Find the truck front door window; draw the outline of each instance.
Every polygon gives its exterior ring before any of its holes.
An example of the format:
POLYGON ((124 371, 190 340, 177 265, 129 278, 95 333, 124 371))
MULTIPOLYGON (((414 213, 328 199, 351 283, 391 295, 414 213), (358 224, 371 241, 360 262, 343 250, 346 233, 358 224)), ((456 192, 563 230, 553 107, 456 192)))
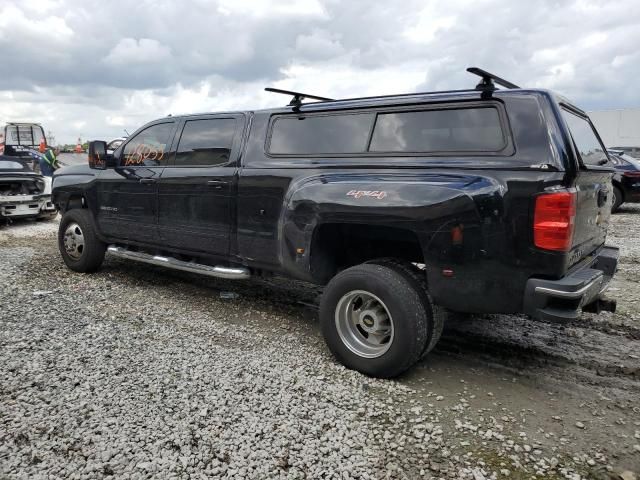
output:
POLYGON ((166 164, 166 150, 170 141, 170 135, 173 128, 173 123, 164 123, 151 126, 141 132, 134 137, 125 145, 123 153, 120 159, 120 166, 124 167, 139 166, 157 166, 166 164))

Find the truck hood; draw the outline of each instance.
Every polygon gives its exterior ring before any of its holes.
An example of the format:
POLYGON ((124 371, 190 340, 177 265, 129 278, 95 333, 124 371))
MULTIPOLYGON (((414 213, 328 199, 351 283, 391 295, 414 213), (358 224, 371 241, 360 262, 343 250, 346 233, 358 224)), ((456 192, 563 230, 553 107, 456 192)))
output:
POLYGON ((89 165, 81 164, 79 165, 72 165, 63 167, 59 169, 54 172, 54 178, 62 176, 71 175, 86 175, 95 176, 95 170, 92 170, 89 165))

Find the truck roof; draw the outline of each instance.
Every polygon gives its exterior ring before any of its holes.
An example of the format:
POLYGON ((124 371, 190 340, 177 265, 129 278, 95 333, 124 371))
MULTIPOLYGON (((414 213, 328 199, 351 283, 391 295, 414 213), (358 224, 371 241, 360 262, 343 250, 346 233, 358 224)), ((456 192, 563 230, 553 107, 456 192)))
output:
POLYGON ((324 111, 329 110, 362 108, 380 106, 408 105, 429 102, 441 102, 462 100, 479 100, 512 95, 540 95, 554 100, 558 103, 566 104, 576 111, 587 116, 584 111, 574 106, 569 100, 546 89, 530 88, 522 88, 496 75, 476 67, 469 67, 466 71, 480 77, 481 81, 473 89, 466 89, 410 93, 336 99, 294 91, 271 88, 265 88, 266 91, 293 96, 288 105, 282 107, 254 110, 223 112, 209 112, 176 116, 177 118, 215 113, 219 114, 258 113, 272 114, 277 113, 324 111), (301 103, 305 99, 317 100, 307 103, 301 103), (504 88, 499 90, 496 85, 504 88))
POLYGON ((407 105, 434 102, 440 102, 464 100, 480 100, 490 98, 497 98, 514 95, 539 95, 554 99, 560 103, 568 104, 574 109, 586 115, 584 111, 571 103, 568 99, 549 90, 537 88, 513 88, 492 90, 491 96, 483 95, 483 91, 476 89, 466 89, 442 91, 396 94, 315 101, 294 105, 285 105, 281 107, 273 107, 264 109, 215 112, 204 112, 171 116, 166 118, 179 118, 202 115, 213 114, 263 113, 268 114, 298 112, 308 112, 363 108, 381 106, 407 105))

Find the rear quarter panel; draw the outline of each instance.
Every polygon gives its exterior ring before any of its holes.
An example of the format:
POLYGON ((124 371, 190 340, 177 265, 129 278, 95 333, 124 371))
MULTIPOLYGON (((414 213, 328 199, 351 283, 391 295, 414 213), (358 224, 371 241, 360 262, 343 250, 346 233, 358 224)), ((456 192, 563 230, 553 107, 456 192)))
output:
POLYGON ((283 267, 290 273, 309 272, 312 280, 313 273, 308 256, 297 256, 293 247, 310 245, 314 229, 324 223, 343 223, 394 227, 416 233, 421 244, 430 290, 437 303, 452 309, 481 312, 501 311, 506 312, 520 310, 525 280, 535 273, 545 269, 545 262, 554 262, 531 246, 530 204, 532 195, 549 181, 549 177, 538 172, 508 173, 470 171, 388 172, 369 175, 341 173, 332 177, 326 174, 308 178, 294 186, 286 201, 286 208, 280 222, 282 239, 280 255, 283 267), (378 195, 355 197, 353 192, 374 192, 378 195), (460 237, 454 236, 454 229, 463 233, 460 237))

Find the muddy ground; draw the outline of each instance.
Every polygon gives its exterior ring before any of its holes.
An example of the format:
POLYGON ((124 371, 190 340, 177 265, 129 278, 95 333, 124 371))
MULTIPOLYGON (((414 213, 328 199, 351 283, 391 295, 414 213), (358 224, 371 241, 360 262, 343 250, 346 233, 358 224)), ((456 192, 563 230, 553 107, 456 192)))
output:
MULTIPOLYGON (((361 426, 380 461, 375 464, 355 464, 349 473, 328 469, 325 475, 346 478, 519 478, 633 478, 640 466, 640 206, 628 206, 613 217, 608 242, 621 248, 621 261, 608 295, 618 301, 617 313, 585 314, 578 320, 562 325, 532 321, 524 317, 508 315, 450 318, 441 341, 433 353, 401 378, 391 381, 367 379, 336 364, 323 345, 317 319, 318 288, 285 280, 222 281, 109 258, 100 272, 87 277, 67 271, 55 249, 55 222, 40 223, 22 222, 0 229, 0 257, 25 255, 26 259, 5 272, 2 282, 11 283, 11 291, 33 305, 1 299, 0 388, 0 425, 30 429, 29 421, 14 418, 19 410, 15 402, 17 357, 9 370, 19 330, 16 318, 25 314, 32 323, 45 322, 46 302, 55 302, 60 313, 68 305, 69 315, 60 317, 60 326, 105 321, 135 331, 173 319, 177 336, 194 327, 193 318, 208 318, 225 331, 236 329, 249 350, 264 348, 278 359, 278 369, 289 371, 303 367, 307 375, 358 401, 353 406, 335 401, 341 412, 359 412, 367 418, 361 426), (272 353, 274 348, 288 351, 282 358, 272 353)), ((17 442, 15 430, 0 434, 0 474, 17 477, 50 473, 55 458, 46 456, 46 441, 33 432, 17 442), (24 465, 25 448, 36 448, 28 442, 40 442, 40 462, 24 465)), ((283 465, 280 458, 268 475, 311 479, 317 471, 283 465)), ((235 476, 233 452, 229 464, 219 472, 229 477, 235 476)), ((302 383, 300 402, 308 395, 323 395, 302 383)), ((304 461, 322 463, 312 455, 304 461)), ((100 470, 106 477, 114 468, 100 470)), ((229 342, 223 334, 218 341, 229 342)))

